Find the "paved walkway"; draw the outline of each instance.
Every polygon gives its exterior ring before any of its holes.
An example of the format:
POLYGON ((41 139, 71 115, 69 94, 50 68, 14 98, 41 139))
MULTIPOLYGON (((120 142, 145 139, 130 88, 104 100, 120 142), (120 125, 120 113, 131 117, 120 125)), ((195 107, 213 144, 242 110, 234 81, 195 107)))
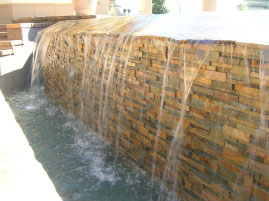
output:
POLYGON ((16 120, 9 106, 6 102, 0 90, 0 201, 57 201, 62 200, 57 193, 52 182, 50 180, 47 174, 40 163, 36 160, 33 152, 22 130, 16 120))

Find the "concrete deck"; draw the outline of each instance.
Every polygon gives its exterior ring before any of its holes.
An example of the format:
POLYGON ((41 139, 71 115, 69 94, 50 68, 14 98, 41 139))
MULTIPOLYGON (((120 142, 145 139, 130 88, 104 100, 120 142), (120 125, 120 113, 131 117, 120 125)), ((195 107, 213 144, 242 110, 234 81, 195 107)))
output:
POLYGON ((0 201, 55 201, 62 200, 57 193, 53 184, 40 163, 35 158, 34 153, 27 140, 22 130, 16 120, 9 106, 3 96, 0 90, 0 162, 0 201))

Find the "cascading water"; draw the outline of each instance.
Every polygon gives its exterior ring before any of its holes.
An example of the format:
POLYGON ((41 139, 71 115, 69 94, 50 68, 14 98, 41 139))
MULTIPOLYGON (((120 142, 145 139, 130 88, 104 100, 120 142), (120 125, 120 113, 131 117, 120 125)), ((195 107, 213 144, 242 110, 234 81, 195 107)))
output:
POLYGON ((236 14, 233 18, 210 13, 201 15, 161 16, 146 16, 102 19, 61 22, 46 29, 39 34, 35 51, 33 80, 43 71, 45 90, 50 97, 81 119, 87 127, 117 147, 114 163, 116 163, 119 153, 135 161, 138 166, 151 174, 150 194, 154 188, 156 178, 162 185, 157 201, 183 199, 227 200, 250 199, 263 200, 268 193, 265 189, 268 183, 266 176, 266 169, 268 165, 269 78, 268 65, 269 60, 267 31, 260 33, 247 30, 262 28, 269 14, 249 13, 236 14), (253 24, 255 18, 259 23, 253 24))

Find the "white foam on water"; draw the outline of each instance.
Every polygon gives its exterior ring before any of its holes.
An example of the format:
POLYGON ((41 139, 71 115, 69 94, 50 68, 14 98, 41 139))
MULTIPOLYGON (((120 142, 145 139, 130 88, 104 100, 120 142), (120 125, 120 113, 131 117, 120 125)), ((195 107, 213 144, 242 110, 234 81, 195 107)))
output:
POLYGON ((40 108, 35 105, 29 105, 25 107, 25 110, 38 110, 36 109, 40 108))
POLYGON ((73 122, 70 121, 66 122, 64 125, 63 123, 63 128, 68 129, 72 128, 72 123, 73 122))
POLYGON ((75 120, 70 120, 72 121, 69 121, 64 124, 63 123, 63 128, 64 130, 68 130, 72 129, 73 132, 76 133, 76 134, 81 132, 80 128, 77 127, 73 121, 75 120))
POLYGON ((55 108, 46 108, 47 115, 50 116, 55 116, 56 115, 56 111, 55 108))
POLYGON ((90 132, 89 132, 84 135, 76 136, 75 141, 76 147, 78 152, 81 156, 84 164, 89 164, 90 167, 88 172, 99 180, 99 182, 108 182, 112 185, 114 185, 118 180, 119 182, 120 178, 115 171, 113 163, 108 163, 105 161, 106 153, 103 152, 107 148, 108 144, 103 141, 97 136, 90 132))
POLYGON ((115 173, 115 171, 112 165, 107 167, 106 168, 105 162, 103 156, 98 154, 94 154, 93 152, 89 153, 88 152, 91 161, 92 163, 91 170, 91 174, 95 176, 101 182, 109 182, 113 185, 118 181, 120 180, 115 173))
POLYGON ((71 120, 75 120, 75 116, 73 114, 69 113, 68 114, 67 112, 66 117, 71 120))

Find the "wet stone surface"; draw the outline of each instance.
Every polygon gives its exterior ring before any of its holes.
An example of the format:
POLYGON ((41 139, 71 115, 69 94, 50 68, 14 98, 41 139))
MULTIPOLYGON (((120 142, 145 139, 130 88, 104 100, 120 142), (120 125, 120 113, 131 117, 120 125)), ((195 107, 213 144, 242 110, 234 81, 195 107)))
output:
POLYGON ((42 88, 35 88, 35 89, 12 92, 7 96, 7 100, 10 105, 18 123, 19 123, 35 153, 37 160, 41 162, 55 186, 60 196, 66 201, 84 201, 88 200, 101 201, 130 201, 157 200, 159 188, 156 184, 151 189, 150 178, 125 159, 115 160, 115 152, 114 148, 92 133, 85 129, 79 121, 47 99, 42 88))

